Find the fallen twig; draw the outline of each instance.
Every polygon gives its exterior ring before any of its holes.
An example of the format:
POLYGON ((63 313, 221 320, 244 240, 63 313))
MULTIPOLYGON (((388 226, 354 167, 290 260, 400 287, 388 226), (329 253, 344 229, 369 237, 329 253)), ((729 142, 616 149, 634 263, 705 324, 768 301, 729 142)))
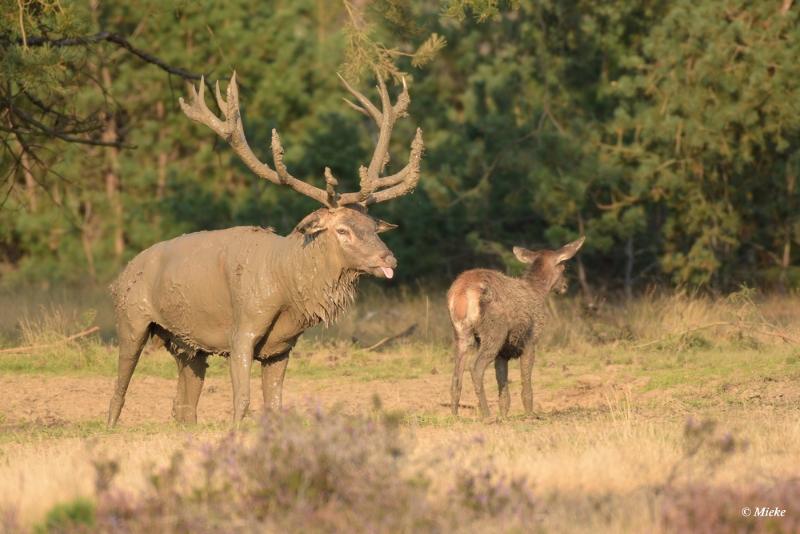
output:
POLYGON ((769 331, 757 329, 752 330, 758 334, 777 337, 781 338, 785 342, 790 342, 800 344, 800 339, 794 337, 789 335, 782 332, 774 331, 769 331))
POLYGON ((38 350, 55 346, 71 341, 78 338, 87 336, 100 330, 99 326, 93 326, 85 330, 72 335, 58 341, 46 344, 25 346, 0 349, 0 354, 5 353, 16 353, 33 352, 38 350))
POLYGON ((634 348, 638 349, 653 345, 664 342, 676 337, 681 337, 689 333, 719 326, 728 326, 732 324, 728 322, 715 322, 691 328, 690 328, 676 334, 671 334, 656 340, 634 346, 634 348))
POLYGON ((758 327, 771 326, 767 324, 738 321, 737 322, 723 321, 720 321, 686 329, 678 333, 669 335, 656 340, 634 346, 635 349, 643 348, 670 340, 670 339, 682 337, 689 333, 715 327, 737 327, 741 329, 746 327, 751 329, 753 333, 781 338, 784 342, 800 344, 800 339, 797 338, 783 332, 771 330, 764 330, 758 327))
POLYGON ((406 337, 410 335, 415 331, 417 327, 417 323, 414 323, 400 333, 389 336, 382 339, 372 345, 368 347, 364 348, 364 350, 369 351, 373 351, 387 344, 397 340, 401 338, 406 337))

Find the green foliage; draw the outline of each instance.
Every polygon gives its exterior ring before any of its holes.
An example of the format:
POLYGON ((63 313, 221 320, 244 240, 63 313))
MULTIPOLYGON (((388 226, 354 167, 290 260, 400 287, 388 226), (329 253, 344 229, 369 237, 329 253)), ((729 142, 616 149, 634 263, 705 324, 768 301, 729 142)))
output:
MULTIPOLYGON (((276 126, 283 136, 287 165, 296 176, 320 185, 323 167, 329 166, 347 190, 356 187, 358 166, 371 157, 375 125, 341 104, 343 93, 334 72, 367 85, 375 68, 386 77, 408 78, 412 100, 409 119, 397 123, 389 172, 401 166, 416 124, 424 129, 426 150, 418 193, 375 208, 375 215, 400 223, 401 229, 385 238, 400 260, 400 283, 423 276, 450 280, 459 270, 478 265, 517 268, 509 253, 511 246, 556 247, 582 233, 588 236, 581 258, 590 280, 611 288, 662 282, 728 290, 743 281, 788 289, 796 287, 800 222, 797 177, 800 172, 800 9, 734 0, 638 0, 634 2, 450 0, 436 3, 407 0, 377 0, 373 2, 273 2, 257 10, 244 0, 229 1, 224 10, 182 1, 86 6, 40 1, 28 3, 20 26, 18 3, 6 0, 0 24, 0 71, 18 94, 23 89, 98 127, 133 150, 71 144, 38 134, 31 138, 43 147, 31 179, 4 157, 0 171, 13 173, 10 193, 0 212, 0 273, 6 286, 26 281, 108 280, 129 257, 153 243, 185 232, 244 224, 269 225, 284 233, 314 207, 310 201, 258 180, 211 133, 188 122, 176 105, 183 82, 107 43, 71 48, 23 46, 21 30, 60 38, 113 29, 168 63, 225 81, 235 68, 240 81, 243 118, 253 151, 269 164, 269 131, 276 126)), ((18 140, 8 139, 6 155, 20 155, 18 140)), ((33 114, 35 106, 25 99, 23 109, 33 114)))
POLYGON ((775 253, 800 238, 795 232, 798 199, 795 186, 800 135, 797 103, 800 96, 800 68, 794 60, 800 52, 797 9, 784 14, 770 4, 743 2, 702 2, 674 1, 661 20, 644 36, 640 52, 625 59, 631 70, 615 81, 612 90, 622 98, 608 129, 617 139, 605 151, 622 165, 630 179, 619 187, 631 206, 644 205, 661 212, 662 239, 661 264, 676 282, 703 284, 717 280, 729 284, 736 270, 759 268, 752 254, 770 255, 780 265, 784 260, 775 253))
POLYGON ((53 534, 63 532, 76 532, 89 531, 95 524, 95 504, 90 500, 83 498, 78 498, 73 501, 56 505, 47 514, 43 523, 37 526, 34 530, 35 534, 53 534))
MULTIPOLYGON (((500 0, 448 0, 444 8, 445 14, 450 17, 463 22, 469 12, 476 20, 483 21, 500 14, 500 0)), ((518 6, 519 2, 513 0, 509 2, 503 2, 514 6, 518 6)))
POLYGON ((399 46, 386 46, 385 42, 398 41, 397 35, 416 37, 421 31, 410 15, 410 8, 408 0, 382 0, 370 3, 368 9, 358 8, 349 0, 343 0, 348 19, 344 32, 347 45, 343 68, 346 76, 358 80, 365 76, 369 78, 376 72, 384 78, 390 77, 398 81, 408 76, 398 65, 398 60, 409 58, 412 67, 419 68, 433 60, 446 45, 446 40, 434 32, 413 52, 409 53, 399 46), (373 24, 370 20, 382 21, 382 24, 373 24))

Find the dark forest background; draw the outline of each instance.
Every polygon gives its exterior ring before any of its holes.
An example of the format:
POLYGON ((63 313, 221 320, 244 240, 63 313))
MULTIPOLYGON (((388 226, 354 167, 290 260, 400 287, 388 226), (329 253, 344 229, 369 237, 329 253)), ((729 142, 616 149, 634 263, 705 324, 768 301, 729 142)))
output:
POLYGON ((517 0, 391 0, 338 2, 334 0, 70 2, 63 0, 0 0, 0 286, 105 283, 135 254, 154 243, 186 232, 245 224, 272 226, 284 234, 315 206, 308 199, 253 176, 222 141, 184 116, 177 102, 199 73, 224 85, 235 68, 246 132, 255 152, 271 165, 270 130, 281 131, 287 166, 295 176, 322 185, 324 166, 330 166, 346 191, 357 188, 357 166, 369 160, 376 132, 369 120, 345 106, 338 71, 374 98, 369 65, 394 66, 410 81, 411 118, 398 121, 392 141, 394 170, 404 163, 415 126, 423 127, 426 149, 417 193, 374 208, 371 214, 401 225, 385 239, 399 257, 399 284, 423 280, 443 283, 474 265, 517 269, 510 246, 553 247, 586 233, 587 241, 575 271, 585 291, 624 291, 631 294, 657 284, 725 291, 745 284, 784 291, 800 287, 800 192, 800 7, 791 1, 698 0, 517 0))

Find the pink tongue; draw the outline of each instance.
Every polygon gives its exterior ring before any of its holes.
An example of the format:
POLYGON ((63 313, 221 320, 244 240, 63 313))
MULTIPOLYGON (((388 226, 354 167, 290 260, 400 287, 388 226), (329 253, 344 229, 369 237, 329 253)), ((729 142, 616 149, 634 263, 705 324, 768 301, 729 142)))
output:
POLYGON ((381 267, 382 270, 384 275, 387 279, 389 279, 393 278, 394 273, 392 268, 385 267, 381 267))

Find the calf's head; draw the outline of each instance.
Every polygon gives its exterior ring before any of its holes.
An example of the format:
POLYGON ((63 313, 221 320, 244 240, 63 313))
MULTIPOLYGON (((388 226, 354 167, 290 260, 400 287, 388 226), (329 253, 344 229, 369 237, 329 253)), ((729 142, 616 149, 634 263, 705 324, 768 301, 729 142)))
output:
POLYGON ((573 257, 584 243, 585 237, 580 237, 579 239, 567 244, 556 250, 544 250, 534 251, 520 247, 514 247, 513 251, 518 260, 529 265, 525 276, 543 284, 548 292, 554 290, 561 295, 567 291, 567 280, 564 274, 565 262, 573 257))
POLYGON ((336 208, 321 208, 307 216, 295 227, 294 232, 304 235, 308 239, 325 239, 330 246, 331 254, 336 254, 344 269, 353 270, 389 279, 393 278, 397 261, 392 253, 377 234, 396 228, 397 226, 371 217, 356 207, 338 207, 336 208))

